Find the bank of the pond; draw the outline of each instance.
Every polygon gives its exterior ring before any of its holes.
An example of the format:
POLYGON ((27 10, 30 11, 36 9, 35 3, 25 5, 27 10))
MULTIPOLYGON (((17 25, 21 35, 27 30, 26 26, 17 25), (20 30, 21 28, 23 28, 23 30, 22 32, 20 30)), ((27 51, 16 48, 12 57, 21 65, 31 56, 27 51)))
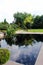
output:
MULTIPOLYGON (((43 29, 25 29, 27 30, 23 29, 16 29, 18 30, 13 30, 13 33, 16 34, 43 34, 43 29)), ((5 33, 6 35, 7 31, 8 30, 0 30, 0 33, 5 33)), ((9 29, 9 32, 12 32, 12 30, 10 31, 9 29)))

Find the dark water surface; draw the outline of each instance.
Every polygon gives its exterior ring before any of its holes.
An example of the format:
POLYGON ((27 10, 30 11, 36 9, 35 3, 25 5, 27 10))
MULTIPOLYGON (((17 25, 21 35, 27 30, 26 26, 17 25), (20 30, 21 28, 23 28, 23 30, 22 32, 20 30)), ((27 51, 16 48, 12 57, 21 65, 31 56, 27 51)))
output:
POLYGON ((18 45, 14 45, 10 46, 8 45, 5 39, 3 40, 1 40, 1 47, 4 48, 8 48, 9 49, 11 54, 10 59, 10 60, 15 61, 19 63, 21 63, 25 65, 34 65, 36 61, 36 59, 38 55, 39 51, 41 47, 42 42, 37 42, 35 39, 33 43, 32 41, 32 45, 25 46, 24 44, 24 46, 20 46, 20 48, 18 45))

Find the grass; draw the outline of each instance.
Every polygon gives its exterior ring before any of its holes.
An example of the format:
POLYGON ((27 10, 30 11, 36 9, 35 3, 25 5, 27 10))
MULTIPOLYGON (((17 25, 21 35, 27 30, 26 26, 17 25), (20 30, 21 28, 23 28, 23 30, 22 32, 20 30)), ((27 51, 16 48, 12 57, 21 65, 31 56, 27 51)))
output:
POLYGON ((22 29, 15 30, 18 32, 21 32, 19 31, 24 32, 43 32, 43 29, 30 29, 26 30, 22 29))
POLYGON ((43 32, 43 29, 28 29, 28 32, 43 32))
MULTIPOLYGON (((19 32, 17 31, 21 32, 19 31, 24 32, 43 32, 43 29, 26 29, 28 30, 22 29, 18 29, 14 31, 14 35, 16 31, 19 32)), ((6 32, 6 30, 0 30, 0 32, 6 32)))

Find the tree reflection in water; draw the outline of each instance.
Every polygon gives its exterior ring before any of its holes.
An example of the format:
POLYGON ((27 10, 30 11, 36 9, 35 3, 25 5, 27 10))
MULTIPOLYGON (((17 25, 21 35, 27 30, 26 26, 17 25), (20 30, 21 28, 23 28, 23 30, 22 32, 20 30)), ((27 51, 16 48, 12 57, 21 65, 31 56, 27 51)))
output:
POLYGON ((23 45, 27 45, 26 46, 31 44, 31 46, 33 41, 34 43, 34 40, 41 41, 43 41, 43 35, 39 35, 39 34, 36 35, 32 34, 34 35, 30 34, 32 35, 26 34, 19 34, 17 35, 12 36, 14 37, 5 38, 8 44, 11 45, 13 44, 21 46, 23 45))

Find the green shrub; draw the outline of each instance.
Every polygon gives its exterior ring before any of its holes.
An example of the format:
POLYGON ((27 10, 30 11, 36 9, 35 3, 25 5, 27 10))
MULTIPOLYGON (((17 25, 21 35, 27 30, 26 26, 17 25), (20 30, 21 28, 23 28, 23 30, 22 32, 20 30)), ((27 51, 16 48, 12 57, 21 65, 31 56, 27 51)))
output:
POLYGON ((14 28, 11 26, 9 26, 7 30, 7 36, 8 38, 13 36, 14 32, 14 28))
POLYGON ((4 64, 9 60, 10 54, 9 50, 5 49, 0 49, 0 65, 4 64))

